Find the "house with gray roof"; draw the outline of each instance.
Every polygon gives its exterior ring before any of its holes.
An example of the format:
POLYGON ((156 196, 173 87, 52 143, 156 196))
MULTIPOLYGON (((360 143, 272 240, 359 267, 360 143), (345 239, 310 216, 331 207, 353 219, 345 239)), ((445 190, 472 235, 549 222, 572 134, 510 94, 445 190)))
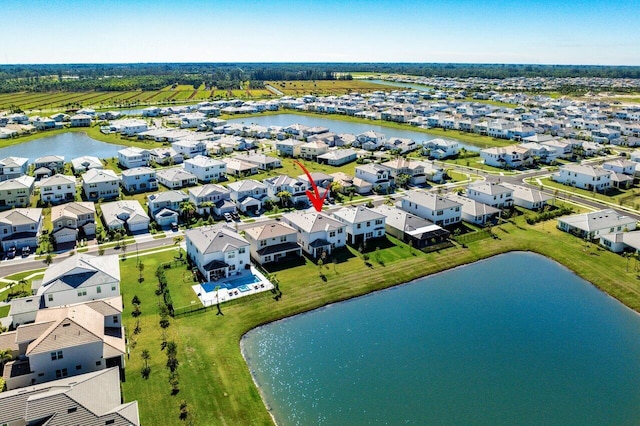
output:
POLYGON ((513 203, 517 206, 532 210, 539 210, 543 208, 547 205, 549 200, 553 199, 553 196, 547 194, 537 189, 521 185, 517 185, 508 183, 502 183, 501 185, 512 190, 513 192, 513 203))
POLYGON ((461 222, 461 204, 436 194, 417 190, 410 190, 405 192, 404 196, 401 201, 401 208, 406 211, 432 222, 440 226, 446 226, 455 224, 461 222))
POLYGON ((300 157, 301 147, 305 142, 295 139, 288 138, 290 139, 281 140, 275 141, 275 149, 278 154, 283 157, 291 157, 295 158, 300 157))
POLYGON ((42 179, 38 184, 40 191, 40 202, 43 204, 58 204, 73 201, 76 195, 76 180, 75 176, 69 176, 61 174, 55 174, 55 175, 42 179))
POLYGON ((484 204, 497 208, 507 208, 513 206, 513 190, 500 184, 501 183, 483 181, 470 184, 466 190, 466 197, 484 204))
POLYGON ((385 216, 385 225, 386 233, 419 249, 432 244, 442 242, 448 238, 450 233, 446 230, 432 222, 393 206, 383 205, 371 209, 385 216))
POLYGON ((136 147, 128 147, 118 151, 118 161, 121 166, 125 168, 129 168, 142 167, 149 166, 150 154, 149 150, 136 147))
POLYGON ((196 176, 181 167, 171 167, 173 168, 161 169, 156 172, 156 176, 160 184, 171 189, 177 189, 197 185, 198 180, 196 176))
POLYGON ((172 148, 170 147, 160 147, 149 150, 150 161, 154 162, 159 165, 180 164, 184 161, 184 156, 172 148))
POLYGON ((262 154, 254 153, 248 153, 245 155, 239 155, 235 157, 247 162, 253 164, 257 166, 259 170, 271 170, 282 167, 281 160, 275 157, 270 156, 262 154))
POLYGON ((236 211, 236 204, 230 199, 231 190, 219 184, 205 184, 205 185, 193 187, 188 189, 189 199, 196 207, 199 215, 206 215, 214 213, 218 216, 222 216, 226 213, 231 213, 236 211))
POLYGON ((106 228, 110 230, 120 230, 125 229, 132 233, 143 233, 148 231, 150 219, 139 201, 135 200, 120 200, 103 204, 101 206, 103 222, 106 228))
POLYGON ((246 179, 227 184, 230 191, 230 200, 235 203, 238 210, 247 213, 257 213, 262 207, 262 203, 265 198, 267 198, 267 187, 264 183, 250 179, 246 179))
POLYGON ((51 218, 53 234, 56 244, 74 242, 84 238, 90 238, 95 236, 96 231, 95 216, 96 210, 93 202, 72 202, 65 204, 51 207, 51 218))
POLYGON ((33 164, 34 168, 34 176, 38 179, 47 177, 55 174, 64 172, 64 157, 55 155, 48 155, 36 159, 33 164))
POLYGON ((101 199, 107 200, 117 198, 119 195, 119 187, 120 179, 114 171, 106 169, 97 169, 90 169, 82 175, 82 185, 85 198, 89 201, 97 201, 101 199))
POLYGON ((466 197, 455 193, 450 193, 445 195, 446 198, 452 201, 459 203, 461 206, 461 219, 466 222, 482 226, 500 216, 501 210, 471 198, 466 197))
POLYGON ((286 175, 277 175, 279 176, 270 177, 263 180, 263 182, 267 187, 267 194, 272 201, 279 202, 280 198, 278 194, 282 192, 288 192, 291 196, 290 201, 292 205, 301 204, 308 204, 308 198, 305 191, 309 188, 307 183, 297 178, 292 178, 286 175))
POLYGON ((190 229, 185 232, 185 238, 188 257, 192 260, 206 281, 213 281, 229 276, 233 273, 242 271, 250 265, 250 246, 247 240, 232 229, 222 224, 217 224, 212 226, 207 226, 190 229))
POLYGON ((344 247, 347 242, 346 230, 347 226, 335 218, 324 213, 310 209, 307 211, 297 211, 284 214, 281 219, 285 223, 289 225, 297 231, 297 241, 304 251, 314 258, 320 257, 323 253, 331 254, 337 248, 344 247))
POLYGON ((207 182, 226 180, 226 163, 222 161, 199 155, 192 158, 185 160, 183 164, 184 169, 193 174, 202 182, 209 183, 207 182))
POLYGON ((31 203, 31 198, 34 188, 35 177, 23 175, 16 178, 0 181, 0 210, 13 208, 28 207, 31 203))
POLYGON ((357 152, 352 149, 347 148, 345 149, 333 149, 323 154, 317 156, 317 162, 323 164, 327 164, 333 166, 340 166, 351 162, 357 160, 357 152))
POLYGON ((637 221, 631 217, 625 216, 612 209, 605 209, 599 211, 560 217, 558 220, 558 228, 563 231, 577 235, 578 237, 592 240, 597 239, 602 235, 615 233, 632 231, 636 229, 637 221))
POLYGON ((557 182, 571 186, 591 191, 598 191, 603 192, 611 188, 611 177, 612 171, 590 165, 574 164, 565 164, 559 168, 557 173, 552 174, 552 179, 557 182))
POLYGON ((350 206, 331 212, 332 216, 341 222, 346 225, 347 236, 348 242, 353 246, 357 247, 361 245, 366 245, 369 240, 383 237, 385 234, 385 216, 365 206, 361 205, 359 206, 350 206))
POLYGON ((91 302, 80 303, 37 310, 33 324, 20 324, 12 334, 18 347, 18 358, 5 364, 3 374, 9 390, 115 367, 124 368, 125 363, 124 356, 126 349, 124 331, 122 325, 122 300, 119 295, 112 298, 91 302))
POLYGON ((355 177, 363 180, 372 184, 374 189, 378 188, 381 190, 385 190, 392 186, 393 180, 390 169, 381 164, 370 163, 361 165, 355 167, 355 177))
POLYGON ((0 181, 4 181, 9 179, 13 179, 27 174, 28 168, 28 159, 20 157, 7 157, 0 160, 0 181))
POLYGON ((249 242, 251 258, 258 264, 264 264, 274 262, 283 261, 288 257, 300 257, 303 251, 297 242, 297 231, 285 223, 279 222, 274 223, 259 225, 245 229, 245 238, 249 242))
POLYGON ((0 406, 4 407, 0 414, 0 425, 33 425, 37 424, 58 425, 91 425, 140 426, 137 401, 122 403, 118 367, 106 369, 13 390, 0 393, 0 406))
POLYGON ((42 208, 17 208, 11 210, 0 212, 0 239, 3 251, 6 252, 12 248, 19 250, 28 247, 35 250, 38 244, 38 240, 42 230, 42 208))
POLYGON ((133 193, 153 191, 157 190, 158 182, 155 170, 149 167, 136 167, 128 169, 122 171, 121 180, 122 189, 129 193, 133 193))
POLYGON ((103 163, 98 157, 92 156, 81 156, 71 160, 73 172, 76 174, 79 174, 85 172, 90 169, 103 169, 104 167, 103 163))
POLYGON ((181 203, 189 201, 189 195, 183 191, 175 190, 171 190, 152 194, 147 197, 147 202, 149 215, 153 218, 160 227, 166 227, 170 226, 174 223, 178 224, 181 203))

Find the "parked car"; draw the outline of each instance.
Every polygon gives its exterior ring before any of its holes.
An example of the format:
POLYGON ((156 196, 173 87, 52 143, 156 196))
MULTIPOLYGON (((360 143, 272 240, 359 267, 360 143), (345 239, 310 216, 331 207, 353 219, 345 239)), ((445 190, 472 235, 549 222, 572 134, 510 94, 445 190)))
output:
POLYGON ((16 248, 14 247, 10 247, 7 252, 6 255, 7 259, 12 259, 15 257, 16 253, 16 248))
POLYGON ((233 220, 233 218, 231 214, 229 213, 224 213, 224 217, 227 223, 228 222, 232 222, 233 220))
POLYGON ((31 254, 31 250, 30 247, 27 246, 22 248, 22 257, 26 257, 30 255, 31 254))

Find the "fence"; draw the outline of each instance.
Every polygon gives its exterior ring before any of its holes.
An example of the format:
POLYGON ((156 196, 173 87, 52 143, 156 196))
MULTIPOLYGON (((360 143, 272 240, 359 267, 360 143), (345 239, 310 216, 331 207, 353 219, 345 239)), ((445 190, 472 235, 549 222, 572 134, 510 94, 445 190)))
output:
POLYGON ((476 231, 464 234, 458 236, 454 236, 453 239, 460 244, 466 244, 481 240, 495 237, 490 229, 481 229, 476 231))

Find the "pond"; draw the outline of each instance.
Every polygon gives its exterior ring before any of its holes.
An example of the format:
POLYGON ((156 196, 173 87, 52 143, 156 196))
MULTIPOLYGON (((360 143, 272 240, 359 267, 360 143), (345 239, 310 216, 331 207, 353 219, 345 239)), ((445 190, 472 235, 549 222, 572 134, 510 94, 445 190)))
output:
POLYGON ((640 316, 552 260, 531 253, 510 253, 483 261, 261 327, 249 332, 241 342, 243 354, 267 404, 279 425, 338 424, 580 424, 636 424, 640 418, 640 316))
MULTIPOLYGON (((255 124, 267 127, 270 126, 280 126, 284 127, 294 124, 301 124, 312 127, 316 126, 329 128, 330 131, 337 133, 350 133, 356 135, 371 130, 385 134, 388 138, 393 137, 414 139, 419 144, 440 137, 412 130, 397 129, 378 125, 373 122, 362 123, 345 121, 322 117, 291 114, 282 114, 229 119, 228 123, 234 123, 255 124)), ((480 148, 465 143, 453 138, 443 138, 441 139, 455 140, 466 149, 470 151, 479 151, 480 148)))
POLYGON ((66 132, 3 148, 0 149, 0 159, 12 156, 29 158, 29 163, 40 157, 47 155, 57 155, 64 156, 66 162, 70 161, 74 158, 86 155, 90 155, 100 158, 106 158, 117 157, 117 151, 126 147, 121 145, 111 144, 93 139, 86 134, 81 132, 66 132))

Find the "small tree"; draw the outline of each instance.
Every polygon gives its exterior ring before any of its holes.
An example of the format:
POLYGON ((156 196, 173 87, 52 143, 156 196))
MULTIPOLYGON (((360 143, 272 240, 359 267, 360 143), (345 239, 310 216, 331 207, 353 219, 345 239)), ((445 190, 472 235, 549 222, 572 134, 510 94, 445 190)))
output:
POLYGON ((185 400, 181 400, 180 403, 179 407, 180 409, 180 413, 179 417, 181 421, 185 421, 189 418, 189 414, 187 402, 185 400))
POLYGON ((139 305, 142 303, 137 295, 134 295, 131 302, 133 306, 138 305, 139 305))
POLYGON ((172 395, 176 395, 179 391, 179 376, 177 372, 171 372, 169 376, 169 383, 171 387, 171 393, 172 395))
POLYGON ((142 370, 142 376, 145 380, 149 377, 151 369, 150 368, 148 364, 148 362, 150 358, 150 354, 148 350, 144 349, 141 354, 141 358, 142 358, 144 362, 144 366, 142 370))
POLYGON ((49 252, 45 258, 44 262, 48 267, 53 261, 53 257, 49 252))
POLYGON ((139 262, 137 267, 139 271, 139 276, 138 281, 143 283, 144 279, 143 273, 144 269, 144 265, 145 266, 143 262, 139 262))
POLYGON ((98 252, 99 256, 103 256, 105 252, 105 251, 104 247, 100 245, 98 249, 98 252))

